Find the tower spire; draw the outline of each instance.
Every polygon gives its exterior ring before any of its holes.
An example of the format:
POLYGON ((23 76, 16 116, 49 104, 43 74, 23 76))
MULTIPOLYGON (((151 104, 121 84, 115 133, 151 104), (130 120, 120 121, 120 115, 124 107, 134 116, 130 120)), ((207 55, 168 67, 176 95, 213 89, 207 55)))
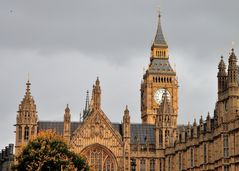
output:
POLYGON ((228 74, 228 87, 238 86, 238 82, 237 82, 238 80, 237 79, 238 73, 237 58, 234 52, 234 49, 232 48, 229 58, 228 74))
POLYGON ((94 86, 93 84, 92 96, 91 103, 91 107, 93 107, 93 109, 100 109, 101 107, 101 91, 99 78, 97 76, 97 81, 96 79, 94 86))
POLYGON ((168 47, 167 43, 164 37, 161 25, 161 15, 159 11, 158 18, 158 22, 157 31, 154 39, 153 46, 155 46, 168 47))
POLYGON ((31 84, 28 78, 26 85, 26 95, 30 95, 31 94, 30 90, 30 86, 31 84))
POLYGON ((85 106, 85 110, 89 110, 89 91, 87 89, 86 96, 86 101, 85 106))
POLYGON ((218 80, 218 92, 219 94, 226 89, 227 85, 227 81, 226 77, 227 79, 226 66, 224 62, 223 57, 222 55, 221 58, 221 59, 218 66, 218 72, 217 76, 218 80))
POLYGON ((161 23, 161 15, 159 12, 158 19, 158 24, 156 33, 153 43, 151 47, 151 60, 156 58, 163 59, 168 59, 168 46, 163 34, 161 23))
POLYGON ((26 91, 24 96, 20 104, 19 103, 19 108, 18 113, 16 119, 16 154, 18 154, 21 145, 27 141, 33 136, 37 134, 37 127, 38 117, 36 109, 36 105, 34 100, 32 96, 31 95, 30 88, 31 82, 30 84, 29 78, 26 83, 26 91))
POLYGON ((174 125, 176 125, 176 121, 178 112, 178 81, 176 76, 176 72, 171 66, 169 59, 168 50, 168 46, 163 34, 161 23, 161 15, 159 12, 158 17, 158 22, 156 34, 150 50, 151 50, 150 63, 147 68, 143 76, 143 80, 141 83, 141 118, 144 123, 155 124, 157 117, 157 111, 161 106, 166 105, 162 108, 165 110, 172 108, 173 117, 174 121, 174 125), (164 104, 160 104, 162 97, 163 91, 167 89, 168 95, 169 93, 170 100, 170 107, 167 107, 167 99, 165 99, 164 104))
POLYGON ((89 92, 87 89, 86 96, 85 109, 83 111, 83 118, 84 120, 89 113, 90 108, 89 105, 89 92))
POLYGON ((69 143, 70 139, 71 127, 71 117, 69 105, 67 103, 66 109, 65 107, 64 120, 64 129, 63 136, 67 143, 69 143))
POLYGON ((173 113, 172 104, 171 106, 170 102, 166 88, 162 96, 162 101, 160 105, 160 113, 165 114, 171 114, 173 113))

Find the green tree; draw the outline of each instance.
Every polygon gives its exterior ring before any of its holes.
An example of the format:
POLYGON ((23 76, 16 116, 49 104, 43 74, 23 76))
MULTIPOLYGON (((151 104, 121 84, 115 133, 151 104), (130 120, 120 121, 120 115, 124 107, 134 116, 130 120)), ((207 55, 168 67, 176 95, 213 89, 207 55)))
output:
POLYGON ((21 171, 54 171, 69 170, 73 170, 88 171, 89 167, 86 162, 86 160, 77 154, 69 150, 68 145, 64 141, 62 137, 51 131, 44 131, 39 133, 36 137, 32 138, 24 148, 23 146, 22 152, 16 157, 18 164, 14 166, 14 169, 21 171))

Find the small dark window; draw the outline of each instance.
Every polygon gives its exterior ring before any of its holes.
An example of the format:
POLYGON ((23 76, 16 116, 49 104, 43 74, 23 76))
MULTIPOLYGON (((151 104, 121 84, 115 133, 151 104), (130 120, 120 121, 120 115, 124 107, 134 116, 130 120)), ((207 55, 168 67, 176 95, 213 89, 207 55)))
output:
POLYGON ((29 138, 29 128, 30 127, 26 126, 24 132, 24 140, 28 140, 29 138))

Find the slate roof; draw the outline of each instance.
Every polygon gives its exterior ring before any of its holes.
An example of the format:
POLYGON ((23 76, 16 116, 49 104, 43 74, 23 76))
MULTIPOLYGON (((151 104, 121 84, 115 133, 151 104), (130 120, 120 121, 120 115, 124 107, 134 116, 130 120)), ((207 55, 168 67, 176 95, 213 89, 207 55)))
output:
POLYGON ((155 144, 155 127, 154 125, 138 124, 131 124, 131 144, 136 144, 138 140, 139 145, 140 144, 145 144, 146 142, 146 137, 149 144, 155 144))
MULTIPOLYGON (((59 135, 63 135, 64 122, 60 121, 39 121, 38 124, 38 131, 50 129, 54 130, 59 135)), ((80 122, 71 122, 71 134, 73 134, 73 133, 76 129, 79 126, 80 122)))
MULTIPOLYGON (((138 124, 131 124, 131 144, 136 144, 136 138, 139 144, 145 144, 147 139, 149 144, 155 144, 155 127, 154 125, 138 124)), ((50 129, 54 130, 57 134, 62 135, 63 135, 64 122, 60 121, 39 121, 38 124, 38 131, 50 129)), ((121 136, 123 133, 122 128, 122 124, 116 123, 112 123, 113 128, 120 133, 121 136)), ((73 134, 73 133, 81 123, 79 122, 71 122, 71 134, 73 134)))
POLYGON ((175 74, 175 73, 172 68, 170 64, 168 59, 163 59, 155 58, 155 60, 154 58, 150 64, 148 71, 150 73, 165 73, 163 72, 168 73, 175 74))
POLYGON ((167 44, 164 37, 162 30, 160 18, 160 16, 159 14, 158 25, 156 35, 154 41, 153 45, 154 43, 154 45, 165 46, 167 47, 167 44))

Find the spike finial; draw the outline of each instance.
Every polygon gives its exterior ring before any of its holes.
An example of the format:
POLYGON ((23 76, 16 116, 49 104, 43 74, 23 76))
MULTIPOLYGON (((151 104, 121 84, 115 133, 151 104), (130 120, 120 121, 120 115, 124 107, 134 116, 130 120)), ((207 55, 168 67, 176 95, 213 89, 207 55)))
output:
POLYGON ((218 66, 219 71, 223 71, 223 73, 226 68, 226 66, 224 62, 223 56, 221 56, 221 59, 218 66))
POLYGON ((65 109, 65 113, 69 113, 70 111, 69 104, 67 104, 65 109))
POLYGON ((163 33, 161 25, 161 20, 160 22, 161 18, 161 12, 159 12, 158 17, 158 23, 156 35, 154 39, 153 45, 165 47, 167 47, 167 44, 165 39, 163 33))
POLYGON ((87 89, 86 96, 85 109, 86 110, 90 109, 89 108, 89 91, 87 89))
POLYGON ((26 86, 26 94, 30 94, 30 86, 31 84, 29 80, 29 76, 26 84, 27 88, 26 86))
POLYGON ((86 95, 85 108, 83 111, 83 118, 84 120, 89 113, 90 111, 89 96, 89 92, 87 89, 86 95))
POLYGON ((126 105, 125 109, 124 114, 128 114, 127 115, 129 114, 128 105, 126 105))
POLYGON ((231 55, 229 57, 229 61, 236 61, 237 59, 236 55, 235 54, 234 48, 232 48, 231 51, 232 52, 228 54, 231 55))
POLYGON ((194 118, 194 122, 193 125, 196 126, 197 125, 196 118, 194 118))
POLYGON ((161 14, 160 7, 157 7, 157 11, 159 19, 161 16, 161 14))
POLYGON ((209 122, 210 118, 210 113, 208 112, 207 119, 209 122))
POLYGON ((98 75, 95 83, 96 85, 97 87, 100 83, 98 75))
POLYGON ((203 122, 203 116, 201 114, 200 120, 200 124, 204 123, 203 122))
POLYGON ((101 107, 101 91, 99 78, 98 76, 95 82, 95 85, 93 85, 92 96, 92 107, 95 109, 100 109, 101 107))

